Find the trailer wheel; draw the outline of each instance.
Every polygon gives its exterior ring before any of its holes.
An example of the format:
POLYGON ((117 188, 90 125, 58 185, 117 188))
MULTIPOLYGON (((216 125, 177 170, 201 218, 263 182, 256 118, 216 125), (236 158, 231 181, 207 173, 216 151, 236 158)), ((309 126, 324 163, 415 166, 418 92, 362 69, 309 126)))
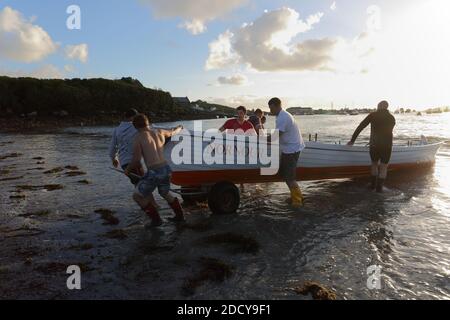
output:
POLYGON ((235 213, 239 207, 240 203, 240 194, 239 190, 233 183, 227 182, 221 182, 214 185, 211 189, 209 193, 208 200, 208 204, 211 211, 215 214, 220 214, 222 215, 227 214, 231 214, 235 213))
POLYGON ((184 202, 185 202, 189 204, 194 204, 197 202, 204 202, 208 200, 208 195, 206 194, 192 195, 183 195, 183 190, 185 190, 188 192, 194 192, 198 191, 200 194, 202 191, 202 190, 199 186, 197 190, 197 187, 181 187, 181 196, 184 202))

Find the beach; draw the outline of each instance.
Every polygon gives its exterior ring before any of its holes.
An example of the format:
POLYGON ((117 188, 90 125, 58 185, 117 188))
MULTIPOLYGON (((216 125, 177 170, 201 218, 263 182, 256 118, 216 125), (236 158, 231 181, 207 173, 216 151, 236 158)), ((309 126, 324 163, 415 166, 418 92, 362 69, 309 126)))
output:
MULTIPOLYGON (((113 126, 78 126, 49 133, 0 133, 0 240, 0 299, 290 299, 311 299, 311 295, 300 295, 296 289, 309 281, 318 283, 334 292, 337 299, 450 299, 450 144, 446 142, 439 151, 434 168, 424 172, 414 172, 388 177, 386 192, 380 195, 367 191, 367 179, 301 182, 306 198, 305 210, 300 213, 293 212, 284 202, 290 191, 281 183, 244 185, 241 191, 241 206, 236 215, 218 216, 210 214, 206 203, 185 206, 188 224, 180 228, 166 221, 160 229, 150 230, 144 226, 150 221, 131 200, 133 188, 124 176, 111 170, 107 150, 113 126), (68 290, 66 269, 70 264, 81 267, 81 290, 68 290), (381 266, 381 289, 369 289, 367 269, 371 266, 381 266)), ((396 115, 395 144, 405 144, 424 135, 432 141, 450 141, 449 113, 418 117, 414 115, 396 115)), ((316 134, 321 142, 346 144, 363 116, 323 116, 296 116, 305 139, 316 134)), ((172 214, 166 203, 157 195, 163 219, 172 214)), ((157 124, 166 127, 182 124, 187 128, 193 128, 192 120, 157 124)), ((224 120, 203 120, 204 129, 218 127, 224 120)), ((368 140, 368 129, 357 142, 364 145, 368 140)), ((270 117, 267 126, 274 127, 274 118, 270 117)))

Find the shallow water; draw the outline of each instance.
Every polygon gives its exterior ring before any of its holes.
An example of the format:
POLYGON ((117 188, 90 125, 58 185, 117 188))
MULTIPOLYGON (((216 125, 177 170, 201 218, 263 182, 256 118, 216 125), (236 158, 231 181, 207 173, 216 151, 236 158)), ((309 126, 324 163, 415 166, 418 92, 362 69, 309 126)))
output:
MULTIPOLYGON (((231 216, 212 216, 204 203, 186 208, 189 224, 201 224, 199 228, 181 229, 167 223, 159 230, 146 230, 147 219, 130 200, 132 189, 126 178, 110 170, 107 149, 111 128, 71 128, 60 134, 32 135, 0 135, 0 156, 18 151, 22 156, 0 160, 0 298, 104 298, 171 299, 175 298, 212 299, 306 299, 289 289, 309 280, 316 281, 335 291, 339 299, 450 299, 450 143, 442 146, 433 170, 389 177, 386 193, 379 195, 367 191, 365 180, 344 180, 301 183, 308 203, 303 213, 292 212, 284 202, 289 190, 282 184, 245 185, 238 214, 231 216), (233 269, 232 276, 220 283, 206 282, 187 295, 183 288, 185 282, 199 273, 201 256, 218 259, 233 269), (259 251, 247 253, 231 250, 229 245, 202 243, 207 236, 223 233, 231 233, 252 238, 259 244, 259 251), (69 291, 66 287, 66 267, 71 264, 82 265, 82 291, 69 291), (381 265, 381 290, 370 290, 367 286, 367 267, 381 265), (59 183, 65 189, 52 191, 40 190, 16 192, 16 186, 26 185, 39 186, 59 183), (121 222, 117 225, 104 225, 101 216, 93 211, 102 208, 110 209, 121 222), (87 175, 71 177, 66 175, 69 169, 44 175, 43 171, 68 165, 76 166, 87 175), (109 231, 120 230, 125 239, 112 239, 105 236, 109 231), (23 195, 24 199, 10 199, 12 195, 23 195), (80 184, 79 180, 88 180, 91 184, 80 184), (27 215, 48 209, 39 215, 27 215)), ((440 141, 450 140, 450 114, 428 116, 397 116, 396 143, 403 143, 422 134, 440 141)), ((318 133, 320 141, 345 143, 363 116, 310 116, 297 118, 305 135, 318 133)), ((203 121, 204 129, 218 126, 223 120, 203 121)), ((171 214, 166 204, 158 198, 163 217, 171 214)), ((368 140, 368 131, 360 138, 360 144, 368 140)), ((193 122, 184 122, 185 127, 193 129, 193 122)), ((273 126, 273 119, 269 119, 268 127, 273 126)))

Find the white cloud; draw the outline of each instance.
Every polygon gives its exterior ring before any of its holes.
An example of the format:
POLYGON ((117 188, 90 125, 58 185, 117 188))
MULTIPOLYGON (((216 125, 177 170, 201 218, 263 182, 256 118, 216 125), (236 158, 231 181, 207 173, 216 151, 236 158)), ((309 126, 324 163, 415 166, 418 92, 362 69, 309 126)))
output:
POLYGON ((84 63, 86 63, 88 59, 89 54, 88 45, 86 44, 80 44, 78 45, 70 45, 66 46, 65 51, 66 57, 69 59, 78 60, 84 63))
POLYGON ((231 40, 234 36, 230 31, 227 31, 219 36, 218 39, 214 41, 209 44, 209 56, 206 62, 205 66, 206 70, 219 69, 226 67, 226 66, 234 64, 238 62, 239 57, 233 50, 231 40))
POLYGON ((205 32, 207 28, 206 24, 211 21, 223 16, 248 2, 248 0, 168 0, 140 0, 140 2, 151 6, 153 10, 154 14, 157 18, 180 18, 185 21, 180 26, 186 29, 194 35, 205 32))
POLYGON ((229 85, 242 86, 248 84, 248 79, 245 75, 241 74, 235 74, 233 75, 228 77, 222 76, 218 78, 218 83, 221 85, 229 85))
POLYGON ((337 9, 337 5, 335 0, 330 7, 330 10, 335 11, 337 9))
POLYGON ((11 71, 9 70, 0 70, 0 75, 12 77, 29 77, 41 79, 61 79, 65 76, 63 72, 59 70, 56 66, 49 64, 41 66, 36 69, 30 71, 20 70, 11 71))
POLYGON ((228 31, 220 35, 218 39, 210 43, 210 53, 206 65, 206 70, 223 68, 239 61, 259 71, 293 71, 316 70, 329 70, 328 64, 332 59, 331 54, 336 44, 336 40, 331 38, 307 40, 302 42, 292 43, 293 37, 311 30, 314 25, 320 22, 324 13, 317 13, 310 16, 305 20, 300 19, 299 13, 292 9, 284 7, 280 9, 264 13, 261 17, 249 24, 245 24, 235 32, 228 31))
POLYGON ((28 63, 38 61, 43 59, 57 50, 58 45, 54 43, 50 36, 44 29, 37 25, 34 25, 35 18, 29 19, 24 18, 20 12, 9 7, 5 7, 0 12, 0 56, 8 59, 28 63))

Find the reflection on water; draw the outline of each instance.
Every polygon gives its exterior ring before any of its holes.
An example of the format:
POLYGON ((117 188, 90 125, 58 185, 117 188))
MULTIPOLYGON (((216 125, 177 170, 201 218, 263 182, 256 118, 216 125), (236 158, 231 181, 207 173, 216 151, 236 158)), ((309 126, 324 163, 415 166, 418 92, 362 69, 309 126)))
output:
MULTIPOLYGON (((289 190, 282 184, 245 185, 242 191, 242 204, 236 216, 211 216, 205 204, 188 207, 189 228, 177 228, 167 223, 159 230, 149 230, 142 227, 148 220, 130 200, 132 189, 124 177, 111 171, 107 151, 111 128, 82 128, 55 135, 0 135, 1 154, 20 152, 22 156, 0 161, 1 178, 20 177, 12 181, 1 181, 0 250, 0 297, 15 298, 180 298, 184 297, 181 288, 199 269, 199 257, 213 257, 234 268, 233 276, 221 284, 207 282, 197 288, 191 298, 234 299, 249 298, 303 299, 287 289, 296 283, 312 279, 334 290, 341 299, 369 298, 378 299, 450 299, 450 293, 450 191, 450 144, 445 144, 438 155, 436 166, 426 171, 390 176, 386 193, 381 195, 368 192, 365 179, 310 182, 302 184, 308 204, 302 213, 291 212, 285 203, 289 190), (260 248, 257 253, 237 253, 222 245, 199 245, 206 236, 223 233, 244 235, 257 241, 260 248), (66 292, 64 266, 69 264, 80 264, 87 270, 83 275, 85 289, 78 293, 66 292), (382 290, 367 289, 367 267, 379 264, 382 268, 382 290), (50 169, 73 164, 88 175, 72 177, 66 175, 67 170, 54 174, 45 174, 36 167, 50 169), (65 189, 50 192, 46 190, 17 192, 17 185, 37 185, 60 184, 65 189), (120 221, 119 225, 107 225, 94 211, 101 208, 109 208, 120 221), (24 195, 24 199, 11 199, 10 195, 24 195), (32 158, 45 157, 43 164, 32 158), (81 184, 80 180, 87 180, 91 184, 81 184)), ((363 116, 351 117, 312 116, 298 118, 305 135, 318 133, 321 141, 347 141, 363 116)), ((397 142, 402 143, 421 134, 441 140, 449 139, 448 115, 422 117, 402 116, 398 118, 397 142)), ((204 129, 219 126, 223 120, 204 121, 204 129)), ((170 209, 158 197, 163 217, 171 215, 170 209)), ((366 131, 361 141, 369 137, 366 131)), ((183 125, 190 128, 192 121, 183 125)))

